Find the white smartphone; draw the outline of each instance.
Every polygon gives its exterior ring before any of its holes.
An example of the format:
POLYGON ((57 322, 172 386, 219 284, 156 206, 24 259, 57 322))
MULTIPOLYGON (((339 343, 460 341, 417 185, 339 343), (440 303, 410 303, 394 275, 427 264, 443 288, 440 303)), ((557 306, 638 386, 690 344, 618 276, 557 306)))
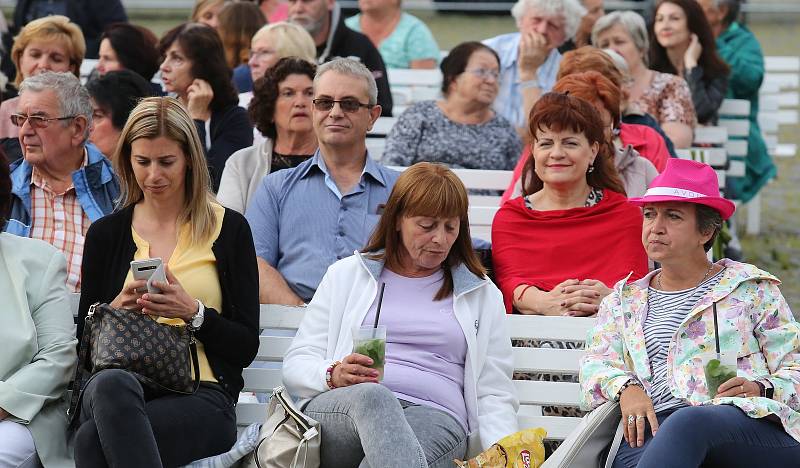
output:
POLYGON ((135 280, 147 280, 147 292, 155 294, 162 292, 152 284, 154 281, 167 282, 164 269, 164 266, 161 258, 150 258, 152 259, 136 260, 130 262, 132 275, 135 280))

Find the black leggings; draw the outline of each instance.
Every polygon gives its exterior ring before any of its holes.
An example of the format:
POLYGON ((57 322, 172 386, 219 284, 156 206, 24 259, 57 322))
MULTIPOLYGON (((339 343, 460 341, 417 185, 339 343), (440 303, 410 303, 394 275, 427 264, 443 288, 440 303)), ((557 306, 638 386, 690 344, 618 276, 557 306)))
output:
POLYGON ((171 395, 149 398, 139 381, 128 372, 121 370, 103 370, 93 377, 84 390, 79 418, 80 423, 75 435, 75 461, 78 468, 112 467, 151 468, 180 466, 196 460, 226 452, 232 447, 236 438, 236 424, 234 403, 229 395, 217 384, 202 384, 194 395, 171 395))

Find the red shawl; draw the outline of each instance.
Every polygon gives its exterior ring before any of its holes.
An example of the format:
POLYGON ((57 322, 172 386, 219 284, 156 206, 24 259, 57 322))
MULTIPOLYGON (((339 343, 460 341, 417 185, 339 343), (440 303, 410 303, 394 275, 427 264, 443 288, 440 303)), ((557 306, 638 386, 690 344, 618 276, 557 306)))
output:
POLYGON ((628 203, 624 195, 604 189, 602 200, 596 206, 552 211, 540 211, 527 209, 521 196, 505 203, 495 216, 492 227, 492 253, 496 279, 503 294, 507 311, 512 312, 512 293, 518 285, 529 284, 548 291, 566 279, 597 279, 610 287, 633 271, 632 281, 648 273, 648 260, 641 241, 642 215, 640 208, 628 203))

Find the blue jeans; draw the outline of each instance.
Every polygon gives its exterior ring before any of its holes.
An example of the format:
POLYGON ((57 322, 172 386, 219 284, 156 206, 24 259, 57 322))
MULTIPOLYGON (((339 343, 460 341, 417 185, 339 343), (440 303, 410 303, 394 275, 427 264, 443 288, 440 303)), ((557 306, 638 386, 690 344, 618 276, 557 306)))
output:
POLYGON ((751 418, 734 405, 715 405, 709 406, 686 407, 657 413, 659 427, 656 437, 652 437, 649 424, 646 429, 645 440, 643 447, 632 448, 623 440, 613 464, 613 468, 722 468, 752 467, 765 468, 784 468, 800 465, 800 443, 787 434, 779 423, 768 420, 751 418))
POLYGON ((303 411, 321 424, 321 468, 452 468, 454 458, 464 459, 467 447, 467 436, 461 425, 448 413, 423 405, 418 405, 397 399, 389 389, 379 384, 363 383, 321 393, 309 402, 303 411))

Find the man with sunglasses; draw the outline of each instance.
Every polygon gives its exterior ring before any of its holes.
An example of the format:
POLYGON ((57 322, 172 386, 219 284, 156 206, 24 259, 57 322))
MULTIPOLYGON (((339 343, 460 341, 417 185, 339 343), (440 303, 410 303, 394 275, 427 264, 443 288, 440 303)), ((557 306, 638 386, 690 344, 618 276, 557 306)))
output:
POLYGON ((62 251, 67 259, 67 286, 74 292, 79 292, 84 236, 93 221, 114 211, 114 202, 119 195, 119 183, 110 162, 88 139, 92 123, 91 97, 72 73, 45 72, 28 78, 21 83, 17 112, 11 116, 12 123, 19 128, 19 139, 24 157, 11 164, 12 194, 11 211, 3 230, 13 234, 47 241, 62 251))
POLYGON ((376 224, 399 173, 380 165, 369 157, 366 147, 366 134, 381 114, 376 83, 371 72, 360 62, 350 59, 335 59, 318 67, 314 83, 312 120, 319 147, 313 157, 292 169, 275 172, 264 178, 246 211, 246 217, 251 227, 258 258, 261 287, 260 302, 297 305, 310 301, 325 272, 330 265, 364 247, 376 224))

